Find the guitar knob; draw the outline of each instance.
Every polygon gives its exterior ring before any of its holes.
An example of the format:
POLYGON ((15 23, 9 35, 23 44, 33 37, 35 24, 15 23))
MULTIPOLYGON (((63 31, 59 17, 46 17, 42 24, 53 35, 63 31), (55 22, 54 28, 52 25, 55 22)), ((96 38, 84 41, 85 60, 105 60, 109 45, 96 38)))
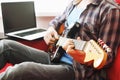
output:
POLYGON ((106 46, 108 45, 104 43, 103 40, 102 41, 99 37, 98 41, 99 45, 108 53, 112 51, 110 47, 108 46, 106 46))
POLYGON ((112 50, 111 48, 107 48, 107 51, 108 53, 113 51, 112 50))
POLYGON ((80 23, 76 22, 75 25, 78 29, 80 27, 80 23))
POLYGON ((106 46, 105 49, 105 50, 107 53, 112 52, 112 51, 110 47, 106 46))

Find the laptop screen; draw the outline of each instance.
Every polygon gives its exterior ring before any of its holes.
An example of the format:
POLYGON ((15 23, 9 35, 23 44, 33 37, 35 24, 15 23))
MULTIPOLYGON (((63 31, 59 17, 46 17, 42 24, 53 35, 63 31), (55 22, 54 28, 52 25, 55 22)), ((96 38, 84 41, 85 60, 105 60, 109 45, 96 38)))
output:
POLYGON ((7 2, 1 3, 2 15, 3 20, 4 32, 7 33, 15 31, 23 30, 25 29, 32 28, 36 27, 36 20, 34 6, 34 2, 32 1, 28 1, 30 2, 7 2))

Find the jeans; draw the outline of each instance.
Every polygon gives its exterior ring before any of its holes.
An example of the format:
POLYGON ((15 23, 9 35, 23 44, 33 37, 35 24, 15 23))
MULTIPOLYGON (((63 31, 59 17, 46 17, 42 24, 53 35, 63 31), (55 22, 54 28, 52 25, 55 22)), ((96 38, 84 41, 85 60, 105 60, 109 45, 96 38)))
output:
MULTIPOLYGON (((12 67, 8 67, 5 72, 1 73, 0 76, 0 80, 73 80, 75 79, 73 67, 70 65, 64 63, 60 63, 56 64, 55 63, 51 63, 49 54, 43 51, 27 46, 15 41, 9 40, 1 40, 0 43, 0 69, 8 62, 12 63, 13 64, 15 65, 12 67)), ((40 46, 42 46, 41 44, 40 46)))

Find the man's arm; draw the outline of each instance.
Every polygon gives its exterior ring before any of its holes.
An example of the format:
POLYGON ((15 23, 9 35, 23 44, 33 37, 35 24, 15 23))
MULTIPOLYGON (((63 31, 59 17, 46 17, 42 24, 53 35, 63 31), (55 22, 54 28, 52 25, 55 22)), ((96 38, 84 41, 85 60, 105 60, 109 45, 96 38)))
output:
POLYGON ((112 50, 112 52, 108 53, 107 52, 108 57, 107 61, 106 66, 112 62, 117 52, 117 49, 120 43, 120 27, 119 29, 120 25, 120 9, 112 9, 108 14, 104 16, 106 18, 103 18, 102 22, 100 28, 101 26, 99 34, 99 39, 100 37, 102 41, 103 40, 112 50))

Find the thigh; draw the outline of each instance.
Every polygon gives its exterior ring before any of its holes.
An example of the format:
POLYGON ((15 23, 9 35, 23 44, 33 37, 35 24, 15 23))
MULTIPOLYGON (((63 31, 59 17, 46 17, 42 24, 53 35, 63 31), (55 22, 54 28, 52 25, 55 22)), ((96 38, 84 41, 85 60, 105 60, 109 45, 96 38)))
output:
POLYGON ((13 68, 9 69, 4 76, 4 80, 10 80, 8 79, 13 80, 74 80, 74 72, 72 66, 66 65, 49 65, 31 62, 25 62, 23 63, 22 63, 18 65, 17 65, 13 68))
MULTIPOLYGON (((50 61, 49 54, 45 52, 31 47, 27 46, 15 41, 9 40, 2 40, 1 43, 3 43, 3 47, 2 50, 3 48, 3 53, 6 58, 4 59, 8 59, 6 60, 14 64, 20 63, 26 61, 32 61, 40 63, 48 64, 50 61)), ((41 44, 40 46, 42 46, 41 44)))

